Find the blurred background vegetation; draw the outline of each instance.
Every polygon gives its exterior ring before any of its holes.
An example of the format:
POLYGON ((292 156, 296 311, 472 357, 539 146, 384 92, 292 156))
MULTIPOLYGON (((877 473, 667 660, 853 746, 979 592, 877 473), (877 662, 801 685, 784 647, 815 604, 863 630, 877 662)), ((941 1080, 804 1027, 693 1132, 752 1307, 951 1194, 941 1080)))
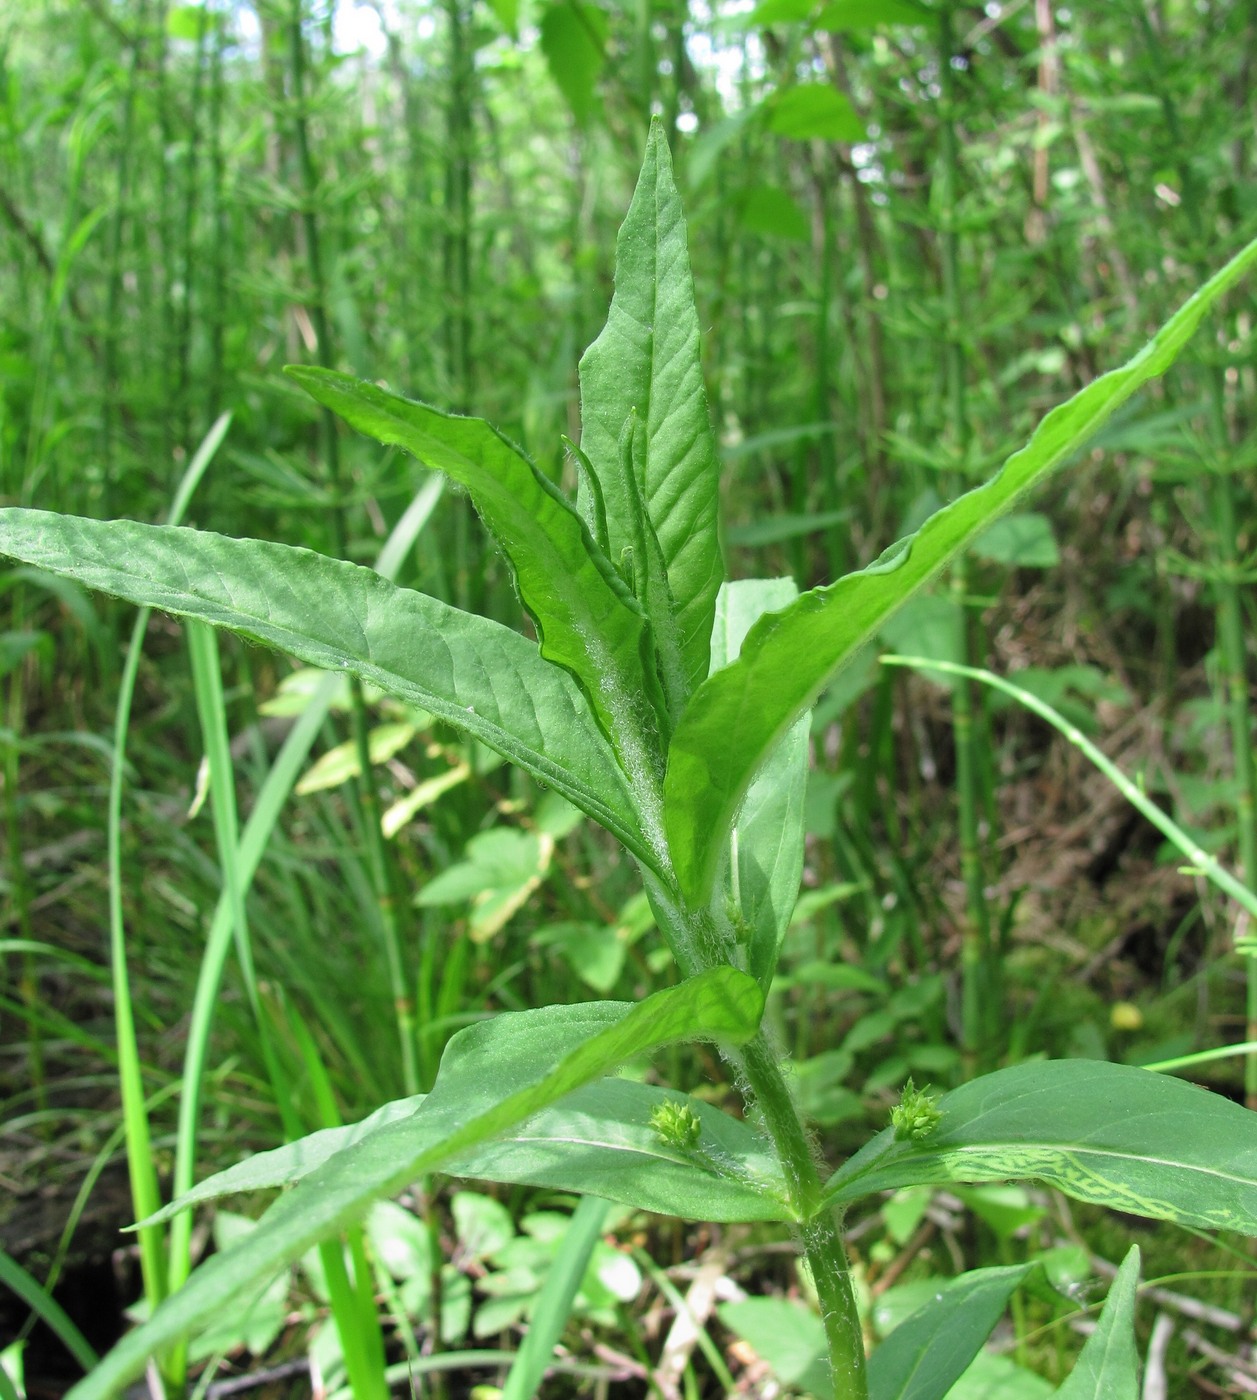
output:
MULTIPOLYGON (((570 487, 561 435, 579 437, 576 362, 607 314, 615 243, 652 114, 663 116, 688 214, 711 407, 723 452, 726 553, 731 577, 791 574, 804 588, 868 563, 937 504, 992 473, 1050 407, 1126 356, 1257 227, 1257 6, 1250 0, 1113 0, 1104 6, 899 0, 278 0, 24 0, 0 12, 0 489, 7 504, 162 520, 195 449, 223 412, 232 423, 186 517, 203 528, 288 541, 370 563, 428 477, 418 463, 332 428, 278 372, 285 362, 329 363, 443 407, 485 416, 570 487)), ((805 1105, 830 1149, 848 1152, 879 1126, 907 1076, 945 1087, 977 1069, 1045 1052, 1145 1062, 1257 1036, 1241 951, 1246 930, 1067 743, 1036 719, 975 689, 879 667, 872 653, 822 700, 814 722, 806 887, 771 1011, 805 1105)), ((432 1077, 447 1036, 475 1016, 557 1000, 642 996, 665 978, 631 865, 560 803, 424 717, 369 695, 373 772, 363 783, 342 697, 318 732, 323 754, 275 825, 250 895, 251 978, 228 968, 213 1024, 198 1172, 279 1140, 288 1125, 354 1118, 432 1077), (292 1097, 278 1105, 263 1063, 273 1044, 292 1097), (415 1004, 406 1053, 398 1039, 397 988, 415 1004)), ((1201 334, 1185 363, 1108 427, 1085 457, 887 630, 887 649, 990 666, 1058 706, 1202 842, 1257 881, 1251 701, 1256 379, 1251 288, 1201 334)), ((116 1231, 130 1220, 107 942, 106 812, 114 712, 133 613, 20 568, 0 574, 5 924, 0 933, 0 1246, 74 1307, 75 1288, 117 1302, 76 1314, 97 1345, 108 1343, 139 1288, 116 1231)), ((149 623, 130 722, 121 838, 122 912, 158 1178, 171 1171, 188 1012, 222 878, 202 782, 197 692, 179 627, 159 615, 149 623)), ((1014 1229, 953 1196, 907 1224, 873 1218, 852 1246, 872 1291, 1054 1243, 1065 1225, 1037 1196, 1014 1229)), ((312 680, 269 654, 224 640, 225 712, 244 816, 312 680)), ((519 626, 510 580, 457 495, 446 491, 401 567, 400 581, 519 626)), ((621 1394, 647 1394, 665 1295, 640 1275, 577 1319, 627 1364, 621 1394)), ((428 1235, 453 1259, 445 1305, 493 1272, 465 1243, 475 1211, 436 1186, 423 1206, 428 1235)), ((1146 1272, 1235 1267, 1235 1257, 1164 1226, 1146 1272)), ((793 1287, 770 1242, 731 1267, 749 1288, 793 1287)), ((1174 1363, 1212 1395, 1233 1381, 1178 1330, 1174 1363)), ((1254 1103, 1257 1076, 1234 1058, 1200 1068, 1204 1083, 1254 1103)), ((1252 1327, 1251 1277, 1214 1282, 1214 1302, 1252 1327)), ((675 1263, 695 1242, 672 1225, 640 1237, 659 1264, 675 1263)), ((1055 1378, 1070 1347, 1058 1334, 1018 1357, 1055 1378)), ((724 1393, 702 1354, 685 1361, 687 1394, 724 1393)), ((719 1079, 717 1065, 674 1056, 678 1077, 719 1079)), ((501 1308, 477 1335, 508 1333, 523 1313, 501 1308)), ((0 1345, 25 1324, 22 1310, 0 1313, 0 1345)), ((289 1319, 276 1345, 305 1345, 289 1319)))

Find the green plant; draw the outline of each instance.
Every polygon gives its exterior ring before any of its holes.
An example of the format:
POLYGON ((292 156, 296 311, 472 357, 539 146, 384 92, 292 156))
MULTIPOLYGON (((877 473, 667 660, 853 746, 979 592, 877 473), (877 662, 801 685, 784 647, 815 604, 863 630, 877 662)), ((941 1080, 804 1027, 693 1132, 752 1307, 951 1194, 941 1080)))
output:
MULTIPOLYGON (((1209 281, 1129 364, 1097 380, 1051 414, 995 478, 946 507, 866 569, 795 598, 789 581, 724 584, 717 528, 718 461, 705 398, 684 224, 661 129, 656 125, 619 243, 616 290, 607 327, 580 363, 583 419, 577 506, 485 421, 450 416, 328 369, 292 369, 293 379, 355 427, 412 452, 462 485, 508 560, 539 641, 388 582, 369 570, 282 545, 125 522, 101 522, 18 509, 0 511, 0 551, 107 593, 237 632, 384 690, 481 740, 598 821, 630 850, 683 981, 642 1001, 544 1007, 473 1024, 449 1041, 432 1092, 386 1105, 359 1125, 331 1128, 248 1160, 186 1191, 150 1224, 227 1193, 291 1185, 238 1244, 203 1265, 73 1391, 80 1400, 113 1394, 145 1365, 318 1244, 351 1227, 375 1200, 432 1171, 569 1190, 694 1219, 786 1221, 798 1229, 820 1305, 821 1360, 814 1385, 839 1397, 941 1397, 974 1354, 1029 1266, 978 1271, 915 1314, 865 1369, 864 1344, 841 1239, 839 1210, 870 1193, 917 1183, 1038 1178, 1082 1199, 1202 1227, 1257 1232, 1257 1122, 1248 1111, 1187 1084, 1136 1069, 1076 1060, 1007 1068, 912 1106, 833 1175, 823 1175, 760 1017, 800 882, 807 713, 822 689, 901 604, 1052 468, 1069 460, 1104 418, 1173 361, 1207 311, 1257 259, 1253 243, 1209 281), (625 1060, 680 1041, 717 1041, 763 1132, 678 1091, 609 1077, 625 1060)), ((1067 1384, 1070 1396, 1110 1394, 1111 1347, 1095 1374, 1067 1384)), ((1127 1327, 1135 1262, 1107 1325, 1127 1327)), ((1134 1386, 1133 1349, 1122 1363, 1122 1387, 1134 1386)))

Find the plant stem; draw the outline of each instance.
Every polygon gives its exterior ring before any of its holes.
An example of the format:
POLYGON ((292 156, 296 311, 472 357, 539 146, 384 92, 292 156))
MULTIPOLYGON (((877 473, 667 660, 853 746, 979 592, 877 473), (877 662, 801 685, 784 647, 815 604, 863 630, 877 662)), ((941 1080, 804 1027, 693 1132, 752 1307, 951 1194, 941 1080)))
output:
POLYGON ((802 1244, 817 1292, 828 1345, 835 1400, 864 1400, 867 1394, 863 1337, 836 1212, 820 1203, 821 1186, 806 1134, 776 1057, 762 1031, 735 1054, 737 1062, 758 1105, 784 1169, 793 1204, 801 1220, 802 1244))
MULTIPOLYGON (((839 1226, 834 1211, 822 1204, 820 1181, 803 1122, 783 1077, 778 1057, 762 1030, 751 1041, 726 1055, 737 1075, 739 1088, 759 1109, 785 1175, 804 1250, 820 1302, 834 1384, 834 1400, 867 1400, 863 1338, 839 1226)), ((734 950, 726 944, 718 917, 707 910, 691 910, 643 866, 644 885, 657 920, 684 977, 734 961, 734 950)))

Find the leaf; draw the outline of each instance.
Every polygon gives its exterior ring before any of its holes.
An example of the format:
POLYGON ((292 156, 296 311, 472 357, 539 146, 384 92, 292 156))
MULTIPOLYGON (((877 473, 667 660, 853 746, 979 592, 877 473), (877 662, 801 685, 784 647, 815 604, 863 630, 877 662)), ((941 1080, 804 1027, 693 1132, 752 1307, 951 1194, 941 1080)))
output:
POLYGON ((321 368, 289 366, 285 372, 319 402, 362 432, 386 444, 399 446, 466 487, 480 516, 512 565, 522 602, 535 623, 542 656, 571 673, 581 687, 602 728, 630 770, 642 764, 640 698, 645 693, 662 709, 644 614, 571 505, 533 464, 483 420, 446 414, 351 377, 321 368))
MULTIPOLYGON (((715 599, 724 574, 718 536, 719 465, 702 373, 699 326, 683 216, 662 125, 652 122, 643 168, 617 242, 615 290, 606 326, 581 359, 582 447, 599 479, 605 504, 612 560, 633 543, 632 504, 620 484, 619 448, 622 431, 634 409, 645 429, 644 462, 639 459, 641 497, 661 547, 675 611, 673 621, 690 688, 706 678, 715 599)), ((651 618, 657 632, 666 629, 667 619, 651 618)))
POLYGON ((789 139, 801 141, 815 139, 851 143, 864 140, 867 134, 865 126, 849 99, 830 84, 817 82, 802 84, 782 91, 767 100, 768 130, 789 139))
POLYGON ((730 16, 731 22, 762 27, 782 23, 797 23, 807 18, 813 7, 813 0, 763 0, 748 14, 741 16, 730 16))
POLYGON ((519 18, 519 0, 489 0, 491 9, 505 33, 514 40, 518 40, 519 18))
POLYGON ((814 26, 817 30, 838 33, 862 30, 892 25, 922 25, 930 23, 933 17, 925 7, 910 0, 831 0, 822 9, 814 26))
POLYGON ((416 905, 427 908, 472 901, 469 934, 476 943, 485 942, 503 927, 539 886, 549 870, 555 840, 547 833, 528 832, 506 827, 487 830, 470 839, 466 848, 466 859, 443 870, 425 885, 415 897, 416 905))
POLYGON ((548 1272, 530 1319, 529 1326, 501 1393, 501 1400, 527 1400, 540 1394, 542 1382, 572 1311, 577 1293, 600 1238, 608 1211, 607 1203, 586 1196, 577 1207, 552 1266, 548 1272))
POLYGON ((1007 515, 980 535, 972 547, 972 553, 993 562, 1021 568, 1054 568, 1060 563, 1060 557, 1051 522, 1038 511, 1007 515))
MULTIPOLYGON (((953 598, 944 594, 922 594, 911 599, 889 619, 880 634, 882 641, 897 653, 963 665, 967 655, 964 638, 964 613, 960 604, 953 598)), ((944 674, 924 672, 931 682, 954 689, 956 681, 944 674)))
POLYGON ((588 1193, 637 1209, 702 1221, 735 1222, 792 1219, 779 1167, 760 1136, 742 1122, 697 1099, 624 1079, 605 1079, 574 1092, 562 1102, 445 1168, 447 1173, 475 1179, 588 1193), (664 1143, 652 1125, 651 1116, 661 1103, 686 1102, 702 1124, 698 1151, 690 1155, 664 1143))
POLYGON ((937 1104, 942 1117, 933 1135, 922 1141, 895 1141, 889 1128, 867 1144, 829 1180, 824 1195, 831 1204, 850 1201, 876 1191, 924 1183, 1039 1179, 1074 1197, 1130 1213, 1211 1229, 1227 1229, 1257 1236, 1257 1114, 1194 1085, 1145 1070, 1098 1061, 1036 1061, 981 1077, 945 1095, 937 1104))
POLYGON ((755 772, 781 737, 813 703, 822 689, 901 604, 1049 471, 1071 458, 1112 412, 1146 382, 1169 368, 1209 308, 1257 261, 1255 240, 1199 290, 1129 363, 1092 383, 1045 418, 1029 441, 993 479, 933 515, 915 535, 893 546, 871 567, 801 596, 790 608, 762 619, 749 633, 737 662, 707 679, 694 694, 671 740, 665 788, 665 818, 674 866, 682 891, 692 906, 706 904, 733 820, 755 772))
MULTIPOLYGON (((290 1191, 278 1198, 241 1245, 208 1261, 137 1330, 127 1335, 100 1365, 70 1393, 78 1400, 111 1396, 143 1370, 147 1358, 210 1321, 243 1290, 261 1282, 361 1215, 375 1198, 392 1194, 419 1176, 445 1166, 632 1057, 671 1043, 699 1039, 746 1040, 757 1030, 764 1001, 755 981, 729 967, 708 972, 635 1004, 600 1002, 505 1015, 464 1029, 447 1046, 433 1091, 406 1116, 377 1119, 375 1126, 342 1152, 325 1132, 305 1141, 324 1158, 290 1191)), ((164 1218, 197 1197, 196 1191, 153 1219, 164 1218)), ((247 1162, 235 1170, 237 1182, 250 1176, 247 1162)))
POLYGON ((1028 1263, 1008 1267, 984 1269, 966 1273, 940 1287, 933 1299, 911 1315, 873 1352, 868 1365, 868 1400, 942 1400, 970 1364, 1004 1312, 1011 1294, 1035 1265, 1028 1263))
MULTIPOLYGON (((736 844, 737 903, 748 928, 748 969, 766 990, 774 973, 781 941, 790 923, 801 880, 804 850, 804 812, 810 719, 800 718, 751 785, 731 838, 736 844)), ((727 582, 718 594, 712 644, 712 666, 715 670, 733 661, 751 624, 762 614, 788 605, 798 593, 792 578, 727 582)))
POLYGON ((428 596, 392 585, 370 570, 290 546, 125 521, 101 522, 31 510, 0 509, 0 555, 11 555, 109 594, 226 628, 328 670, 351 673, 469 733, 578 805, 652 868, 659 864, 640 826, 629 788, 578 687, 566 672, 546 663, 528 639, 490 620, 468 614, 428 596))
POLYGON ((1050 1400, 1055 1394, 1054 1387, 1039 1375, 1020 1366, 1007 1357, 982 1350, 948 1394, 947 1400, 1050 1400))
POLYGON ((593 114, 597 81, 606 62, 607 21, 601 10, 595 5, 575 0, 555 0, 546 9, 541 19, 541 47, 552 77, 569 106, 578 125, 583 126, 593 114))
POLYGON ((1137 1356, 1134 1329, 1134 1312, 1140 1268, 1140 1250, 1132 1245, 1112 1283, 1095 1331, 1088 1339, 1070 1375, 1056 1392, 1057 1400, 1136 1400, 1139 1393, 1137 1356))
POLYGON ((778 1298, 752 1298, 718 1306, 720 1320, 748 1342, 759 1357, 771 1367, 777 1379, 784 1384, 803 1391, 819 1400, 832 1400, 833 1390, 824 1326, 819 1317, 802 1305, 778 1298))
POLYGON ((740 201, 739 219, 743 227, 753 233, 807 243, 810 237, 810 226, 806 215, 790 194, 779 187, 760 184, 747 189, 740 201))
MULTIPOLYGON (((750 1127, 700 1100, 628 1080, 612 1078, 591 1083, 483 1145, 445 1164, 445 1175, 591 1194, 637 1209, 704 1221, 733 1222, 792 1219, 777 1161, 750 1127), (664 1103, 687 1103, 699 1117, 701 1154, 689 1155, 665 1144, 652 1124, 652 1113, 664 1103)), ((244 1192, 294 1185, 334 1155, 348 1150, 388 1124, 417 1116, 427 1096, 419 1095, 391 1103, 358 1124, 323 1131, 249 1159, 211 1177, 165 1209, 163 1218, 196 1204, 244 1192)), ((454 1070, 447 1057, 459 1053, 452 1041, 441 1071, 447 1078, 454 1070)))
MULTIPOLYGON (((298 795, 306 795, 336 787, 360 775, 361 769, 356 741, 350 740, 335 746, 321 755, 302 777, 294 789, 298 795)), ((413 723, 390 722, 372 728, 368 735, 368 750, 371 763, 376 766, 385 763, 412 740, 418 730, 413 723)))

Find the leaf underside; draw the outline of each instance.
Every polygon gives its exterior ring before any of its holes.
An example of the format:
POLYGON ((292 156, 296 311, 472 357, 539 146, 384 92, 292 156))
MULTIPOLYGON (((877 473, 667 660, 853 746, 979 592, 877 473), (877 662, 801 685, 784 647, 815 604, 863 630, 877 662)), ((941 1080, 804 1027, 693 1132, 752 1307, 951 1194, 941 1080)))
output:
MULTIPOLYGON (((634 1208, 684 1218, 721 1222, 789 1219, 788 1192, 778 1166, 761 1137, 742 1122, 697 1099, 630 1080, 611 1078, 589 1084, 445 1166, 444 1175, 591 1194, 634 1208), (651 1123, 651 1115, 662 1103, 686 1103, 700 1119, 703 1154, 688 1154, 663 1142, 651 1123)), ((423 1129, 419 1119, 428 1096, 420 1095, 390 1103, 358 1124, 318 1131, 301 1140, 256 1155, 205 1180, 153 1218, 158 1222, 195 1205, 245 1192, 291 1186, 304 1179, 331 1157, 355 1147, 391 1124, 406 1119, 416 1134, 423 1129)), ((451 1042, 452 1065, 443 1061, 442 1074, 460 1073, 458 1040, 451 1042)))

